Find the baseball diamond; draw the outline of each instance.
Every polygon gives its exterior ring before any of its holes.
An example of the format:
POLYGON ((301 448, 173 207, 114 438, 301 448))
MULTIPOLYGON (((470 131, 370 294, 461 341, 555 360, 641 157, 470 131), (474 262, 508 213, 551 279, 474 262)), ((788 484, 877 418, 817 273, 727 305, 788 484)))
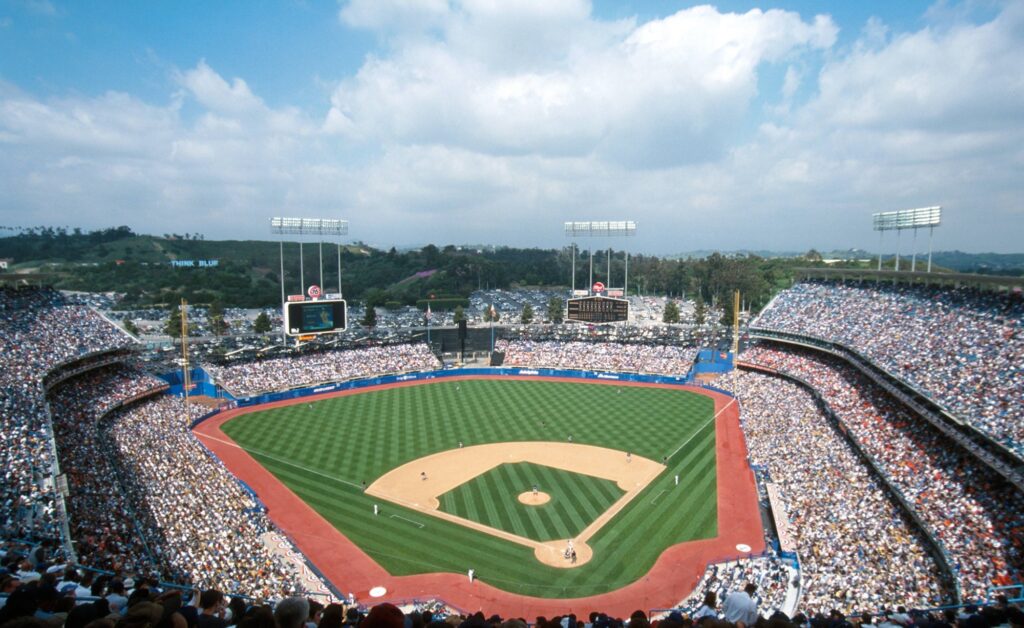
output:
MULTIPOLYGON (((616 591, 645 576, 669 546, 717 537, 720 508, 717 497, 721 464, 716 465, 716 416, 730 404, 717 408, 710 397, 676 386, 588 383, 508 377, 467 379, 376 388, 366 392, 333 394, 311 405, 293 402, 200 426, 199 436, 245 480, 245 466, 232 463, 239 455, 257 462, 390 575, 464 573, 472 565, 482 585, 537 598, 576 598, 616 591), (524 521, 539 522, 529 514, 513 524, 504 513, 537 483, 554 499, 545 507, 563 511, 543 524, 544 536, 560 535, 568 538, 530 540, 524 521), (441 478, 453 465, 428 465, 431 457, 471 455, 479 447, 495 448, 481 468, 456 481, 441 478), (424 491, 418 504, 406 495, 382 490, 387 477, 405 468, 404 490, 424 491), (576 545, 580 560, 567 570, 560 552, 574 532, 581 537, 576 545), (565 492, 594 491, 605 493, 604 499, 578 495, 568 499, 565 492), (637 475, 626 487, 614 468, 637 475), (548 545, 551 557, 546 561, 536 545, 548 545), (617 480, 614 490, 594 488, 617 480), (512 536, 527 536, 528 544, 508 539, 512 536), (473 513, 464 497, 473 494, 473 513), (568 455, 564 448, 578 448, 577 455, 568 455), (385 516, 374 516, 374 503, 385 516)), ((315 563, 322 566, 325 558, 311 554, 315 563)), ((757 517, 756 503, 745 507, 757 517)))
POLYGON ((443 511, 532 539, 542 541, 576 538, 588 524, 625 493, 612 481, 527 462, 519 462, 500 465, 470 481, 442 495, 440 507, 443 511), (484 496, 495 493, 512 495, 522 487, 542 484, 548 492, 549 508, 539 509, 519 500, 504 499, 495 504, 488 503, 484 496))

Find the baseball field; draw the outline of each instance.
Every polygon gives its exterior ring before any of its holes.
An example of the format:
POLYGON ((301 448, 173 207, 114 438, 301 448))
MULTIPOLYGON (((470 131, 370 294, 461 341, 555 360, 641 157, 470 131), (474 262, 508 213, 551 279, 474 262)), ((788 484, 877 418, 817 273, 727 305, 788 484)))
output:
POLYGON ((464 379, 369 391, 244 414, 223 424, 222 431, 299 497, 392 575, 474 571, 480 580, 505 591, 545 598, 583 597, 616 590, 644 576, 667 546, 717 536, 717 513, 714 402, 707 396, 668 388, 546 381, 464 379), (574 562, 564 555, 570 539, 579 558, 574 562))

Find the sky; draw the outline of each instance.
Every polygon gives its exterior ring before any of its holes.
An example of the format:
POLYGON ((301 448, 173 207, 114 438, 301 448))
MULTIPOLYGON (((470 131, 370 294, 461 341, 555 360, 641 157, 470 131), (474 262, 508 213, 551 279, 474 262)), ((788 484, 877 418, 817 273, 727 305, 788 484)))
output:
MULTIPOLYGON (((934 231, 935 250, 1024 252, 1024 1, 726 1, 710 4, 663 0, 378 0, 249 2, 0 0, 0 227, 65 226, 88 229, 127 225, 140 234, 201 233, 208 239, 268 239, 271 216, 345 218, 350 224, 348 239, 382 247, 476 243, 548 248, 568 244, 561 223, 572 220, 635 220, 637 237, 593 244, 659 254, 708 249, 797 251, 857 248, 909 252, 914 236, 879 235, 870 228, 873 212, 942 205, 944 222, 934 231)), ((916 249, 926 250, 927 233, 920 233, 916 249)))

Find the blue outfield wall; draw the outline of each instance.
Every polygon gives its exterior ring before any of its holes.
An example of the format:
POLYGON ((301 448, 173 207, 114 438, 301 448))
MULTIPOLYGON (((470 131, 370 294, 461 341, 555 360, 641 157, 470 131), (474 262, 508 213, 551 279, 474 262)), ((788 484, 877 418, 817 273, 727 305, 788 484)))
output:
POLYGON ((325 393, 365 388, 401 382, 441 379, 464 376, 526 376, 574 378, 584 380, 638 382, 677 385, 693 384, 690 376, 661 376, 626 373, 611 373, 576 370, 507 368, 481 368, 451 369, 367 378, 271 393, 236 399, 238 407, 245 407, 325 393))
MULTIPOLYGON (((218 388, 214 383, 212 378, 203 368, 195 368, 190 370, 190 378, 192 385, 189 395, 201 395, 224 398, 230 400, 234 400, 233 396, 222 388, 218 388)), ((183 396, 183 375, 181 369, 159 375, 160 379, 166 380, 171 387, 165 392, 177 396, 183 396)))
POLYGON ((717 373, 727 373, 733 370, 733 356, 732 352, 722 352, 712 349, 701 349, 698 354, 692 370, 692 374, 717 373))

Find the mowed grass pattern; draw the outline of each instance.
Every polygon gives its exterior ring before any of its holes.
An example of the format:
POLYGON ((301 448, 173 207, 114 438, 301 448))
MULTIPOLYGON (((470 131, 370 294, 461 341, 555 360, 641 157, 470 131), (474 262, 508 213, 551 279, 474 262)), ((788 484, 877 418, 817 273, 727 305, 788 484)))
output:
POLYGON ((547 381, 518 381, 493 378, 432 383, 369 392, 252 413, 226 423, 223 430, 285 484, 391 573, 399 575, 445 571, 461 573, 472 567, 481 579, 504 590, 535 596, 559 598, 592 595, 620 588, 644 575, 666 547, 684 541, 713 537, 717 532, 713 402, 710 398, 681 390, 547 381), (374 500, 360 488, 394 467, 436 452, 455 448, 460 440, 468 445, 512 441, 565 441, 571 433, 575 442, 605 446, 660 461, 668 455, 668 468, 590 541, 596 559, 571 571, 538 564, 528 548, 391 504, 382 504, 381 516, 372 516, 374 500), (679 473, 681 483, 675 487, 673 476, 679 473))
POLYGON ((624 494, 615 482, 533 463, 505 463, 442 495, 439 499, 441 510, 498 529, 537 541, 548 541, 575 537, 624 494), (542 505, 534 506, 521 503, 517 498, 521 493, 531 491, 534 485, 550 496, 550 501, 542 505))

